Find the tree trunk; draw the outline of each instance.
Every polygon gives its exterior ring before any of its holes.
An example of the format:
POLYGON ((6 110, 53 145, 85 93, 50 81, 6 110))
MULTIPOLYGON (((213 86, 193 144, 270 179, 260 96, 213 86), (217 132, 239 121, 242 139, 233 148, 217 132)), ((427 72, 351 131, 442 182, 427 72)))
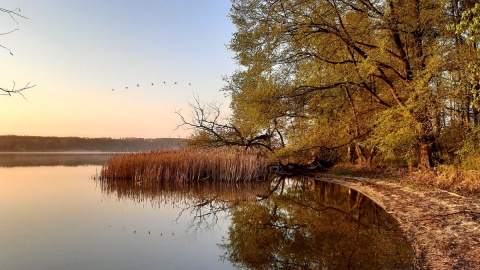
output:
POLYGON ((476 107, 473 107, 472 109, 473 119, 473 123, 475 127, 478 126, 479 122, 480 122, 479 111, 476 107))
POLYGON ((368 151, 364 148, 357 144, 355 144, 355 151, 356 155, 358 158, 358 164, 366 167, 370 167, 372 166, 373 158, 375 154, 375 150, 373 149, 370 151, 368 151))
POLYGON ((432 144, 431 140, 427 136, 423 136, 420 141, 419 145, 418 154, 418 168, 423 169, 428 169, 432 167, 433 167, 432 150, 432 144))
POLYGON ((354 144, 350 144, 347 149, 347 154, 348 162, 353 165, 356 164, 357 160, 356 149, 355 151, 355 146, 354 144))

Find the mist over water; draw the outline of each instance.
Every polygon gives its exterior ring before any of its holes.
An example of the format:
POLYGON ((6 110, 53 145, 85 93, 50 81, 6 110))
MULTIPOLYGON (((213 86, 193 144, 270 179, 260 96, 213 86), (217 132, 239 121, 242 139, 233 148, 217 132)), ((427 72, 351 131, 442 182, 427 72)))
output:
POLYGON ((75 166, 98 165, 100 166, 106 162, 107 159, 115 153, 101 152, 25 152, 21 153, 15 152, 4 152, 0 154, 0 167, 28 167, 51 166, 75 166))

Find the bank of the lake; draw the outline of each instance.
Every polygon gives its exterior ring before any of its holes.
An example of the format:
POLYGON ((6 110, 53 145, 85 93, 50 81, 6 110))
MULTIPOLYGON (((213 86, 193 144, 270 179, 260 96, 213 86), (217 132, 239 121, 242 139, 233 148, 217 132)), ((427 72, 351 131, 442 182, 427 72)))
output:
MULTIPOLYGON (((414 263, 417 269, 477 269, 480 264, 480 197, 466 197, 430 186, 423 186, 419 185, 413 188, 411 182, 386 180, 381 178, 366 178, 317 173, 313 179, 340 184, 356 190, 367 196, 399 221, 400 227, 406 234, 413 247, 415 254, 414 263)), ((116 167, 126 168, 125 164, 134 164, 133 168, 144 167, 130 161, 116 167)), ((182 177, 176 180, 169 180, 163 176, 159 178, 169 181, 178 181, 185 178, 190 179, 192 177, 182 177)), ((181 153, 198 158, 198 152, 181 153)), ((202 157, 201 160, 207 160, 213 157, 211 152, 208 157, 202 157)), ((154 159, 154 168, 158 167, 158 159, 154 159)), ((142 176, 135 181, 143 181, 147 178, 142 176)), ((146 154, 150 159, 156 155, 152 153, 146 154)), ((236 162, 231 163, 236 165, 241 158, 235 158, 236 162)), ((135 160, 142 160, 136 156, 130 155, 135 160)), ((115 169, 113 175, 118 175, 119 170, 115 169)), ((158 173, 154 173, 154 179, 158 179, 158 173)), ((162 152, 157 154, 163 156, 168 153, 162 152)), ((254 160, 258 158, 257 154, 253 156, 254 160)), ((186 157, 178 160, 187 161, 186 157)), ((199 174, 196 168, 194 175, 199 174)), ((104 180, 115 179, 108 177, 104 180)), ((224 154, 221 154, 222 158, 226 158, 224 154)), ((208 178, 203 176, 198 179, 208 178)), ((173 166, 178 170, 179 166, 173 166)), ((127 170, 135 172, 137 170, 127 170)))
POLYGON ((445 191, 429 188, 412 188, 402 184, 384 180, 326 174, 317 174, 314 178, 319 180, 336 183, 349 187, 363 193, 383 208, 400 222, 400 226, 405 232, 415 251, 415 264, 417 269, 477 269, 480 264, 480 198, 469 198, 445 191))
POLYGON ((163 181, 146 183, 121 179, 115 182, 92 179, 101 170, 96 159, 89 160, 80 155, 82 163, 58 164, 56 156, 35 154, 35 160, 53 158, 54 162, 41 162, 36 165, 30 160, 20 159, 14 164, 0 165, 0 214, 5 217, 0 227, 0 254, 1 269, 159 269, 239 269, 243 268, 254 269, 412 269, 412 248, 393 218, 365 196, 346 187, 321 181, 306 181, 297 178, 273 177, 266 181, 232 182, 205 180, 194 182, 163 181), (94 162, 90 165, 76 165, 85 163, 94 162))

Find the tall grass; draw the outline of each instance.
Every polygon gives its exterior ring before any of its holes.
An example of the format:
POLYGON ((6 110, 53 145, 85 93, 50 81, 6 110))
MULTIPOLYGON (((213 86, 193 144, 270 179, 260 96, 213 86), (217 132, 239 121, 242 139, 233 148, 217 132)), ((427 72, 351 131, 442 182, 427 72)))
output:
POLYGON ((237 148, 221 148, 219 149, 188 149, 159 151, 144 153, 133 153, 116 155, 109 159, 102 169, 99 177, 101 181, 118 180, 131 180, 137 183, 152 183, 165 181, 174 182, 187 182, 203 180, 209 180, 231 182, 243 182, 265 180, 268 176, 268 163, 266 158, 260 152, 253 150, 248 150, 237 148))

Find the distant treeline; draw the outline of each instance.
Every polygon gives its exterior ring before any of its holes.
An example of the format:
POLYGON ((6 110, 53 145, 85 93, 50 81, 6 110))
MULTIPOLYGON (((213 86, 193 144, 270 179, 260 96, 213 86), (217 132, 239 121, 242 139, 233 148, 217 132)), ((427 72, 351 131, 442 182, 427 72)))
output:
POLYGON ((119 139, 107 138, 93 138, 71 137, 51 137, 29 136, 22 136, 9 135, 5 136, 0 136, 0 152, 42 152, 65 151, 88 151, 111 152, 129 152, 148 151, 162 149, 175 149, 185 147, 187 143, 186 139, 176 138, 162 138, 154 139, 132 138, 123 138, 119 139))

